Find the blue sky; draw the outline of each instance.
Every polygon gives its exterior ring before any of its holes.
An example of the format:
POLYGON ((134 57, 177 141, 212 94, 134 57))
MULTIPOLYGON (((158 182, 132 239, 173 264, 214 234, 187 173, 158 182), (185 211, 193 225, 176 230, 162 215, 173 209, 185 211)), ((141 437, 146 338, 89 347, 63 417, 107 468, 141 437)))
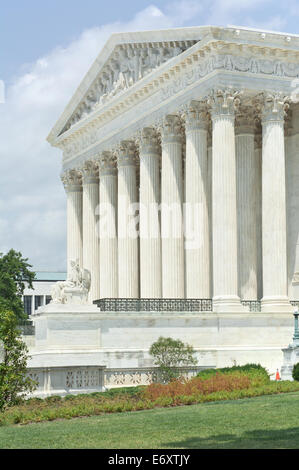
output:
POLYGON ((0 106, 0 251, 5 252, 12 247, 20 251, 29 258, 36 270, 65 270, 66 260, 65 194, 59 178, 61 166, 61 151, 52 147, 44 140, 105 42, 113 32, 158 29, 208 24, 221 25, 232 24, 299 34, 299 2, 294 0, 279 2, 271 0, 176 0, 139 1, 65 0, 11 0, 1 3, 0 16, 0 78, 6 83, 6 102, 0 106))

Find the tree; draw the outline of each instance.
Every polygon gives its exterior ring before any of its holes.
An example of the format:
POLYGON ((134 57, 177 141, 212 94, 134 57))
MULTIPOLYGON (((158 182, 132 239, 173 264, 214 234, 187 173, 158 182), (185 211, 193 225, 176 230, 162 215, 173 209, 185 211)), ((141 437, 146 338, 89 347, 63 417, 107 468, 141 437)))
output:
POLYGON ((28 355, 28 349, 26 345, 21 339, 20 332, 17 327, 17 320, 16 315, 12 312, 2 310, 0 313, 0 412, 5 410, 5 408, 15 405, 24 399, 26 393, 31 392, 35 389, 36 384, 33 380, 26 376, 28 355))
POLYGON ((163 381, 168 382, 179 375, 178 367, 196 365, 198 361, 194 356, 195 352, 192 346, 183 343, 182 341, 169 338, 160 337, 151 347, 149 352, 154 358, 154 364, 159 366, 163 381))
POLYGON ((13 312, 19 320, 26 320, 22 299, 25 287, 25 282, 27 282, 29 288, 33 288, 32 282, 35 278, 35 273, 30 270, 31 266, 28 262, 28 258, 24 259, 21 253, 15 251, 12 248, 6 255, 0 254, 0 309, 13 312))

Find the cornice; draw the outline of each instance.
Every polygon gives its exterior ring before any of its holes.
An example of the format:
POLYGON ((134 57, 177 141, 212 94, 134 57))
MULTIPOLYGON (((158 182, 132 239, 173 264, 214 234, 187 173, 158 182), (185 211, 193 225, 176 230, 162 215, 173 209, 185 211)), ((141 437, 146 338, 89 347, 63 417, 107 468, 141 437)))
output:
POLYGON ((299 76, 299 50, 249 44, 242 44, 236 40, 228 42, 207 37, 182 53, 167 62, 140 80, 128 89, 116 96, 108 103, 104 105, 76 124, 72 128, 53 140, 51 137, 51 143, 59 147, 65 139, 78 134, 82 130, 84 130, 93 123, 98 127, 107 122, 157 91, 161 91, 161 95, 164 99, 183 88, 186 82, 191 82, 206 75, 214 70, 219 69, 256 74, 274 75, 279 77, 294 78, 299 76))
POLYGON ((71 129, 57 139, 55 145, 63 149, 65 162, 78 156, 85 150, 90 148, 101 139, 101 128, 117 117, 156 93, 160 94, 161 104, 188 86, 216 71, 226 71, 239 74, 245 73, 254 77, 278 77, 286 80, 290 84, 291 79, 299 77, 299 51, 265 47, 261 47, 251 44, 240 44, 236 42, 226 43, 222 40, 206 38, 175 58, 174 58, 138 82, 120 96, 115 97, 111 102, 81 121, 71 129), (255 47, 255 56, 249 55, 255 47), (283 62, 277 59, 284 56, 283 62), (242 56, 238 55, 242 48, 242 56), (286 58, 293 61, 287 63, 286 58), (227 54, 228 49, 231 53, 227 54))

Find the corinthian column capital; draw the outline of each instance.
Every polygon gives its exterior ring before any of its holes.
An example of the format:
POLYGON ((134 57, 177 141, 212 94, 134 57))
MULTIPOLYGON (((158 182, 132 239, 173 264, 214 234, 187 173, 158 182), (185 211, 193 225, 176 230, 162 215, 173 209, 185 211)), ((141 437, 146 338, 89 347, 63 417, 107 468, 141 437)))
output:
POLYGON ((262 123, 269 122, 269 121, 284 122, 289 106, 289 97, 285 95, 281 92, 275 93, 263 93, 256 98, 255 102, 257 111, 261 119, 262 123))
POLYGON ((99 172, 101 176, 107 176, 105 175, 115 176, 117 172, 117 164, 116 166, 117 158, 117 152, 109 151, 103 151, 98 157, 97 159, 99 168, 99 172))
POLYGON ((140 153, 145 154, 159 154, 160 152, 159 136, 156 129, 151 127, 146 127, 148 128, 143 128, 139 133, 137 139, 137 143, 139 147, 140 153))
POLYGON ((93 184, 98 183, 99 172, 98 171, 98 165, 96 161, 92 160, 89 160, 83 163, 85 164, 80 168, 79 172, 81 173, 82 177, 82 183, 85 184, 93 184))
POLYGON ((237 110, 240 103, 240 96, 241 92, 237 90, 229 89, 213 89, 210 93, 207 99, 207 102, 211 110, 211 115, 212 119, 218 116, 226 116, 234 118, 236 109, 237 110))
POLYGON ((194 130, 202 129, 207 130, 209 123, 209 115, 207 106, 206 102, 192 101, 183 107, 182 114, 182 118, 185 123, 186 133, 194 130))
POLYGON ((117 154, 118 166, 135 166, 136 164, 136 146, 134 141, 132 140, 123 140, 119 145, 117 150, 117 154))
POLYGON ((70 169, 72 170, 67 170, 61 175, 61 179, 65 188, 66 192, 73 192, 82 191, 82 176, 80 172, 76 169, 70 169))
POLYGON ((162 144, 167 143, 182 143, 182 123, 180 117, 176 115, 167 115, 162 121, 158 127, 161 133, 162 144))

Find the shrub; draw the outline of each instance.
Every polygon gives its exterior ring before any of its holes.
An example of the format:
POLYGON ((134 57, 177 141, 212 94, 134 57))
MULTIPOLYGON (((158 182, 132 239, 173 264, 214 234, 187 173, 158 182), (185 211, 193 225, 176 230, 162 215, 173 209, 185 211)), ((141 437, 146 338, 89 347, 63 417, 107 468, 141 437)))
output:
POLYGON ((154 364, 159 366, 161 377, 163 382, 168 382, 179 375, 178 368, 182 366, 189 366, 197 364, 197 360, 194 356, 195 352, 192 346, 183 343, 182 341, 169 338, 160 337, 155 343, 153 343, 149 351, 150 355, 154 356, 154 364))
POLYGON ((293 366, 292 375, 292 376, 295 381, 299 381, 299 363, 297 363, 293 366))
POLYGON ((25 343, 22 341, 20 332, 17 327, 17 318, 13 312, 0 310, 0 412, 6 408, 19 403, 23 400, 28 392, 33 392, 37 384, 27 376, 27 371, 28 349, 25 343))
POLYGON ((206 369, 198 373, 196 376, 204 380, 212 377, 218 374, 229 374, 237 372, 250 377, 255 381, 256 385, 264 383, 269 383, 270 377, 267 370, 259 364, 249 364, 251 363, 240 366, 235 366, 216 369, 206 369))

